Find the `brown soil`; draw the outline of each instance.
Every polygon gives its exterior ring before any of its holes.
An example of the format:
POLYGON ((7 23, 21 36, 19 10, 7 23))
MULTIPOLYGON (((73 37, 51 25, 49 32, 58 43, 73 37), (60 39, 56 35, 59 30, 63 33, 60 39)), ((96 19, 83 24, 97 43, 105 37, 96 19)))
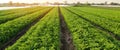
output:
POLYGON ((75 46, 74 48, 72 37, 71 37, 69 29, 68 30, 67 25, 61 12, 60 7, 58 9, 59 13, 60 21, 61 35, 60 39, 61 37, 60 41, 61 39, 61 46, 60 50, 75 50, 75 46))

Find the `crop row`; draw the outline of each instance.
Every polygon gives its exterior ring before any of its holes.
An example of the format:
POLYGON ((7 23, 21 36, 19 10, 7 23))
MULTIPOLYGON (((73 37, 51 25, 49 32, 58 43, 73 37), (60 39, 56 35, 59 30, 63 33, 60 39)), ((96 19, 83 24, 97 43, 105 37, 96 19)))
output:
POLYGON ((32 10, 36 8, 40 8, 38 7, 32 7, 28 8, 20 8, 16 9, 4 10, 0 10, 0 16, 3 16, 15 13, 22 12, 28 10, 32 10))
MULTIPOLYGON (((62 9, 62 13, 64 16, 64 17, 69 29, 70 29, 71 35, 72 33, 73 40, 76 50, 118 50, 120 47, 120 42, 119 42, 115 39, 113 38, 108 34, 94 27, 92 24, 76 15, 70 12, 63 8, 60 9, 62 9)), ((79 11, 75 11, 73 10, 71 11, 77 12, 79 11)))
POLYGON ((30 10, 30 9, 16 13, 4 16, 0 16, 0 24, 3 23, 4 23, 13 19, 15 19, 23 16, 28 15, 35 12, 39 11, 45 7, 40 7, 38 8, 33 9, 35 10, 30 10))
MULTIPOLYGON (((120 31, 119 26, 120 28, 120 23, 112 20, 110 20, 106 18, 99 17, 95 15, 87 13, 80 11, 77 10, 81 10, 83 9, 78 9, 76 10, 72 8, 67 8, 74 11, 72 12, 76 12, 74 13, 78 14, 83 17, 87 19, 96 23, 97 24, 98 24, 112 32, 113 32, 113 33, 116 37, 120 37, 120 31)), ((114 18, 112 19, 117 19, 115 18, 114 18)), ((113 14, 112 16, 114 16, 113 14)), ((109 18, 111 18, 110 16, 109 18)), ((98 12, 99 14, 99 11, 98 12)), ((113 11, 113 13, 114 13, 114 12, 113 11)), ((108 15, 109 15, 109 14, 108 13, 108 15)))
MULTIPOLYGON (((78 10, 84 12, 88 14, 88 13, 94 15, 98 16, 102 18, 109 19, 111 20, 120 22, 119 18, 120 20, 119 15, 120 17, 120 11, 109 10, 105 9, 98 8, 88 7, 75 7, 75 10, 78 10)), ((72 8, 74 8, 73 6, 72 8)))
POLYGON ((28 26, 26 25, 28 25, 38 18, 39 18, 39 16, 43 14, 50 9, 50 8, 50 7, 43 10, 33 13, 32 14, 26 15, 22 17, 12 20, 0 25, 0 46, 1 46, 8 41, 13 37, 17 35, 18 31, 19 32, 26 27, 28 26))
POLYGON ((120 11, 120 7, 92 7, 95 8, 104 9, 111 10, 120 11))
POLYGON ((7 48, 6 50, 59 50, 60 48, 60 44, 59 31, 60 31, 59 28, 60 30, 59 25, 59 21, 58 12, 58 8, 55 8, 51 11, 44 17, 36 24, 32 27, 31 28, 27 33, 23 36, 13 45, 7 48))

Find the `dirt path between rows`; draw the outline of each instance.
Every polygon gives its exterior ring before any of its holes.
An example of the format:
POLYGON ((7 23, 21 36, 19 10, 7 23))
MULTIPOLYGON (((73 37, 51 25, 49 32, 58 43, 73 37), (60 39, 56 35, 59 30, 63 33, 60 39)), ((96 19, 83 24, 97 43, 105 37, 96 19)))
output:
POLYGON ((61 31, 60 29, 61 33, 60 35, 61 35, 60 39, 61 37, 60 41, 61 39, 61 46, 60 50, 75 50, 75 46, 73 45, 73 41, 71 36, 70 33, 69 28, 68 30, 67 25, 61 12, 60 7, 58 7, 59 15, 60 21, 60 25, 61 31))
POLYGON ((110 31, 110 30, 105 28, 98 24, 97 24, 94 22, 90 20, 85 18, 86 17, 79 16, 81 15, 74 13, 76 12, 73 12, 70 10, 66 8, 65 9, 74 14, 85 20, 90 23, 95 27, 109 34, 114 38, 120 41, 120 37, 116 35, 115 34, 114 32, 110 31))
POLYGON ((7 49, 7 47, 12 45, 22 36, 33 26, 42 18, 54 8, 52 8, 50 9, 44 13, 40 15, 37 19, 30 24, 21 31, 14 37, 9 41, 5 43, 1 48, 0 46, 0 50, 5 50, 6 47, 7 49))

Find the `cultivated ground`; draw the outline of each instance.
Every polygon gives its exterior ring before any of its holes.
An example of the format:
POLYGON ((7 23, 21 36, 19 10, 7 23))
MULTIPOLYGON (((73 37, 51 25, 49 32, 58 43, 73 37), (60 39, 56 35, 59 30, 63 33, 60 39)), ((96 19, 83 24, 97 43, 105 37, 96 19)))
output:
POLYGON ((120 28, 119 30, 120 24, 120 8, 116 8, 112 7, 113 8, 103 7, 72 7, 58 6, 52 7, 48 6, 42 7, 43 6, 38 6, 36 7, 30 7, 17 9, 3 10, 0 11, 0 50, 120 50, 120 28))

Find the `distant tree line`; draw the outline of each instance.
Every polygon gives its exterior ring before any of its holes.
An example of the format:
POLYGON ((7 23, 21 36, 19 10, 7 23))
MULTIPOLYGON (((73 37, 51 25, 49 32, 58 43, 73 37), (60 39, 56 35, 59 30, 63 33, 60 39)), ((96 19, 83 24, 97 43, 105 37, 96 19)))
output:
POLYGON ((92 3, 92 5, 120 5, 120 3, 118 3, 112 2, 108 4, 107 2, 103 3, 92 3))
POLYGON ((103 3, 88 3, 90 2, 82 3, 79 2, 75 3, 68 3, 67 1, 64 1, 64 3, 55 2, 50 4, 57 5, 67 5, 80 6, 84 6, 97 5, 120 5, 119 3, 112 2, 108 4, 108 2, 106 1, 103 3))
POLYGON ((34 3, 30 4, 26 3, 20 3, 18 2, 14 3, 11 1, 8 2, 10 3, 5 3, 9 6, 22 6, 33 5, 38 5, 38 3, 34 3))
POLYGON ((120 5, 119 3, 112 2, 109 4, 114 5, 120 5))
MULTIPOLYGON (((75 3, 69 3, 66 1, 62 2, 64 3, 55 2, 53 3, 47 2, 43 4, 57 5, 67 5, 80 6, 84 6, 97 5, 120 5, 120 3, 118 3, 112 2, 108 4, 108 2, 107 1, 103 3, 88 3, 90 2, 82 3, 79 2, 75 3)), ((7 6, 21 6, 34 5, 39 5, 41 3, 34 3, 30 4, 26 3, 22 3, 16 2, 18 3, 14 3, 11 1, 8 2, 10 3, 6 3, 2 6, 6 5, 7 6)), ((2 5, 1 3, 0 6, 2 5)))
POLYGON ((106 2, 102 3, 91 3, 85 2, 87 3, 82 3, 78 2, 73 4, 75 6, 84 6, 97 5, 120 5, 120 3, 118 3, 112 2, 108 4, 107 0, 106 2))

